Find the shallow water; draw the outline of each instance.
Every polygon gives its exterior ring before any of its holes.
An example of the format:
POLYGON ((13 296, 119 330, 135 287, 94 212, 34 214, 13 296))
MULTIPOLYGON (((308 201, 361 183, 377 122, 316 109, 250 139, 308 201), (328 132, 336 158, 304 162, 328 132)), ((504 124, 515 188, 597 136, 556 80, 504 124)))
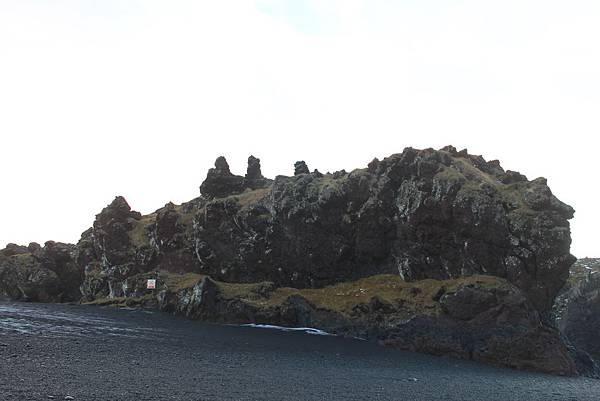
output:
POLYGON ((398 351, 363 341, 330 336, 310 328, 298 331, 271 327, 249 327, 209 324, 182 319, 158 312, 71 305, 0 303, 0 342, 5 344, 0 350, 0 399, 36 400, 71 395, 77 400, 393 400, 600 400, 600 381, 586 378, 567 378, 492 367, 471 362, 398 351))

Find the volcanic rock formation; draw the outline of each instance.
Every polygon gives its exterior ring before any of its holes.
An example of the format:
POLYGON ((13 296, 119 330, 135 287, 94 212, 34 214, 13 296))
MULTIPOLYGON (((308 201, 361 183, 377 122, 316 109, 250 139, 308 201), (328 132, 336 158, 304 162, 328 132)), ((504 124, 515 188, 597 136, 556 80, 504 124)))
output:
POLYGON ((294 175, 309 174, 310 174, 308 167, 304 161, 299 161, 294 164, 294 175))
MULTIPOLYGON (((370 163, 369 168, 323 175, 303 172, 292 177, 280 176, 266 186, 256 189, 244 185, 244 177, 232 175, 224 158, 220 157, 200 188, 203 196, 185 204, 142 217, 124 214, 114 215, 111 206, 99 214, 92 230, 84 234, 78 248, 93 249, 88 260, 80 260, 82 268, 100 268, 102 272, 126 270, 138 272, 163 269, 203 273, 223 281, 242 282, 273 281, 277 286, 318 287, 383 273, 398 274, 407 281, 426 279, 449 279, 476 274, 492 275, 505 278, 522 290, 539 311, 547 311, 567 278, 569 267, 576 259, 569 253, 570 237, 568 221, 574 210, 554 197, 542 177, 529 182, 519 173, 504 172, 497 161, 487 162, 480 156, 472 156, 449 147, 442 151, 406 149, 403 153, 370 163)), ((257 180, 254 166, 246 179, 257 180)), ((130 209, 121 198, 119 208, 130 209)), ((85 292, 86 297, 105 295, 85 292)))
POLYGON ((74 301, 80 299, 79 285, 83 280, 83 274, 73 259, 74 245, 47 241, 43 247, 36 243, 32 243, 27 247, 10 244, 4 249, 0 251, 0 299, 5 299, 25 301, 50 302, 57 302, 74 301))
POLYGON ((518 289, 503 279, 489 276, 474 276, 451 280, 424 280, 408 283, 396 275, 378 275, 352 282, 347 282, 319 289, 278 288, 271 282, 244 284, 217 282, 207 276, 191 273, 182 276, 162 271, 159 275, 143 274, 128 279, 129 297, 95 300, 94 304, 150 307, 200 320, 231 324, 265 324, 289 327, 316 327, 331 333, 364 339, 400 349, 474 360, 501 366, 566 375, 575 374, 576 368, 567 348, 556 331, 543 325, 539 314, 518 289), (146 279, 158 277, 159 287, 151 294, 145 289, 146 279))
MULTIPOLYGON (((181 205, 168 204, 147 216, 131 210, 124 198, 118 197, 97 216, 94 223, 71 252, 79 273, 82 298, 85 302, 152 305, 192 317, 224 322, 312 325, 346 335, 359 336, 401 348, 478 360, 508 366, 568 374, 576 370, 557 332, 542 324, 575 259, 570 253, 569 220, 575 211, 553 195, 543 177, 530 181, 522 174, 504 170, 497 160, 489 161, 449 146, 440 150, 407 148, 401 153, 368 163, 368 168, 324 174, 310 171, 304 162, 294 164, 294 176, 277 176, 273 181, 262 176, 259 159, 249 156, 246 176, 233 175, 225 158, 220 156, 200 187, 201 196, 181 205), (159 289, 153 292, 144 287, 145 278, 159 278, 159 289), (375 280, 374 288, 361 287, 375 280)), ((14 271, 13 256, 3 256, 1 269, 14 271)), ((16 252, 14 246, 2 252, 16 252)))
POLYGON ((580 371, 584 372, 589 376, 600 378, 600 259, 583 258, 577 261, 571 268, 571 276, 557 298, 553 310, 554 323, 564 336, 566 342, 569 346, 580 371))

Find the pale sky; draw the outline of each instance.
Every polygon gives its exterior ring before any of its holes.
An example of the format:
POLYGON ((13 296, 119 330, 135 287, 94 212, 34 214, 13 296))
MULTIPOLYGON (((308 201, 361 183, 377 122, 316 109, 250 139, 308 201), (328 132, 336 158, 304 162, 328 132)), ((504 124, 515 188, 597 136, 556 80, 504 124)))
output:
POLYGON ((572 222, 573 252, 577 257, 600 256, 599 225, 598 135, 600 131, 600 2, 596 0, 411 1, 256 1, 0 0, 0 164, 2 195, 0 202, 0 248, 9 242, 77 241, 99 211, 117 195, 123 195, 134 209, 148 214, 168 202, 182 203, 199 195, 198 187, 217 156, 225 155, 235 173, 244 174, 249 154, 261 158, 264 175, 292 174, 294 161, 301 160, 323 172, 364 167, 374 157, 382 158, 409 146, 438 148, 450 144, 501 162, 504 168, 521 171, 531 179, 544 175, 554 193, 577 210, 572 222))

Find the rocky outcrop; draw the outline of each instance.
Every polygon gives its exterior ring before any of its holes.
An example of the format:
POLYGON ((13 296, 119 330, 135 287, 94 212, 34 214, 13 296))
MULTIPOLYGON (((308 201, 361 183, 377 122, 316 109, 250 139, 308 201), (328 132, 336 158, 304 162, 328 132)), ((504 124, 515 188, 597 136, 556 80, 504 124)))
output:
POLYGON ((251 155, 248 159, 248 163, 247 172, 244 178, 244 189, 249 189, 253 190, 267 187, 272 181, 263 176, 261 170, 260 159, 257 158, 251 155))
POLYGON ((570 347, 574 359, 577 363, 579 370, 589 376, 600 378, 600 259, 585 258, 579 260, 572 266, 569 280, 557 298, 552 312, 554 323, 563 335, 566 342, 570 347))
MULTIPOLYGON (((220 156, 200 187, 201 196, 179 206, 171 203, 144 217, 119 196, 97 215, 92 227, 83 233, 80 242, 71 249, 72 263, 46 245, 43 250, 9 246, 0 262, 0 272, 10 272, 3 288, 12 288, 19 281, 22 293, 37 293, 22 283, 35 283, 39 300, 65 299, 66 283, 79 289, 85 302, 152 306, 198 319, 232 323, 264 323, 284 325, 310 325, 343 335, 358 336, 404 349, 476 360, 512 367, 566 374, 575 372, 573 361, 556 331, 546 326, 548 312, 568 276, 571 263, 569 222, 574 209, 555 198, 543 177, 530 181, 518 172, 504 170, 499 162, 447 147, 440 150, 410 148, 381 160, 374 159, 363 169, 322 174, 317 169, 311 174, 305 162, 296 162, 293 176, 263 177, 259 159, 250 155, 245 176, 233 175, 225 158, 220 156), (158 278, 160 286, 157 291, 146 290, 146 278, 158 278), (351 298, 336 297, 348 289, 351 298), (16 258, 28 259, 16 267, 16 258)), ((18 294, 4 289, 5 296, 13 298, 18 294)))
POLYGON ((211 168, 208 173, 207 177, 200 187, 200 191, 203 197, 208 199, 221 198, 240 193, 248 189, 252 190, 266 187, 271 181, 262 176, 260 164, 260 159, 250 156, 248 159, 248 164, 247 173, 245 177, 232 174, 225 158, 221 155, 215 162, 215 168, 211 168))
POLYGON ((0 250, 0 299, 4 299, 24 301, 51 302, 57 302, 76 301, 80 299, 79 285, 83 280, 83 274, 72 257, 74 250, 73 245, 49 241, 42 247, 36 243, 32 243, 27 247, 10 244, 4 249, 0 250))
MULTIPOLYGON (((426 280, 408 283, 396 275, 381 275, 320 289, 277 288, 272 282, 249 284, 234 284, 215 281, 207 276, 189 275, 182 277, 161 273, 158 290, 151 292, 142 290, 129 298, 102 300, 96 303, 152 306, 190 318, 223 323, 246 324, 265 324, 289 327, 314 327, 334 334, 362 338, 400 349, 479 361, 501 366, 566 375, 576 374, 576 368, 557 331, 542 325, 539 314, 518 289, 502 279, 488 276, 475 276, 453 280, 426 280)), ((140 289, 148 275, 135 278, 136 287, 140 289)))
MULTIPOLYGON (((530 181, 520 174, 503 170, 499 163, 447 147, 440 151, 407 149, 382 160, 373 160, 366 169, 329 174, 309 173, 305 164, 298 163, 293 177, 280 176, 256 190, 243 183, 261 179, 258 159, 250 158, 246 177, 232 175, 224 158, 219 158, 201 186, 202 197, 170 210, 121 222, 116 244, 94 245, 96 259, 84 261, 83 266, 100 266, 108 282, 114 269, 122 280, 129 273, 164 269, 172 271, 178 263, 181 271, 200 272, 224 281, 239 282, 273 281, 277 286, 318 287, 383 273, 398 274, 408 281, 427 279, 449 279, 476 274, 486 274, 505 278, 523 291, 531 303, 540 311, 547 311, 565 281, 574 258, 569 252, 570 238, 568 221, 574 210, 554 197, 543 178, 530 181)), ((94 292, 84 291, 89 299, 97 296, 94 292)), ((90 242, 89 235, 83 235, 83 244, 90 242)))
POLYGON ((210 169, 206 179, 200 187, 200 191, 203 196, 209 199, 221 197, 224 197, 242 192, 244 178, 240 176, 232 174, 226 159, 221 155, 215 162, 215 167, 210 169))
POLYGON ((124 198, 119 196, 97 215, 92 228, 84 232, 78 244, 75 257, 78 263, 85 272, 85 280, 80 288, 84 296, 91 292, 104 295, 114 295, 113 289, 121 281, 128 276, 139 272, 139 267, 146 263, 143 253, 136 248, 136 230, 142 218, 141 214, 132 210, 124 198))
POLYGON ((310 174, 308 167, 304 161, 297 161, 294 165, 294 174, 295 176, 303 174, 310 174))

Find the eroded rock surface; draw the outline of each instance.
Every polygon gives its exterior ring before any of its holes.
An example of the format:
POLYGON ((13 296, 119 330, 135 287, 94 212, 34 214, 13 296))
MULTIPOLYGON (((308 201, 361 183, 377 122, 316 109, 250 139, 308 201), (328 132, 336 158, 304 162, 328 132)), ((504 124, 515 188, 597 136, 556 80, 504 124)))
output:
POLYGON ((148 275, 136 276, 134 286, 141 289, 137 297, 101 300, 98 304, 144 305, 196 319, 221 323, 278 325, 288 327, 313 327, 344 336, 358 337, 400 349, 484 362, 501 366, 566 375, 576 374, 576 367, 557 331, 543 325, 539 314, 518 289, 502 279, 489 276, 475 276, 452 280, 426 280, 408 283, 396 275, 380 275, 319 289, 276 288, 272 282, 249 284, 218 283, 207 276, 189 274, 183 277, 162 272, 159 276, 160 287, 150 294, 142 289, 148 275))
POLYGON ((244 189, 249 189, 253 190, 261 188, 264 188, 269 185, 271 181, 263 176, 261 170, 260 159, 257 158, 251 155, 248 159, 247 173, 244 178, 244 189))
POLYGON ((553 310, 553 316, 555 325, 562 333, 570 347, 574 358, 578 364, 579 369, 588 375, 600 378, 600 259, 583 258, 579 260, 572 266, 569 280, 557 298, 553 310))
POLYGON ((83 280, 83 273, 73 259, 74 245, 47 241, 43 247, 36 243, 32 243, 27 247, 10 244, 4 249, 0 250, 0 299, 4 299, 24 301, 51 302, 58 302, 75 301, 80 299, 79 285, 83 280))
MULTIPOLYGON (((505 171, 497 160, 489 161, 450 146, 439 150, 410 148, 381 160, 375 158, 363 169, 322 174, 317 169, 311 174, 305 162, 296 162, 293 176, 278 176, 273 180, 263 177, 259 158, 250 155, 245 176, 233 175, 225 158, 220 156, 200 187, 201 196, 181 205, 170 203, 146 216, 132 210, 123 197, 118 197, 98 214, 91 228, 84 232, 77 245, 9 246, 0 254, 0 294, 6 298, 51 301, 81 298, 84 302, 148 306, 203 320, 232 323, 264 323, 291 326, 312 326, 344 335, 361 337, 399 348, 481 361, 506 366, 564 374, 575 373, 575 364, 558 332, 546 325, 546 318, 575 258, 570 253, 569 220, 575 211, 554 196, 543 177, 530 181, 519 172, 505 171), (158 290, 146 290, 147 278, 158 279, 158 290)), ((578 321, 577 312, 570 312, 570 322, 578 321)))
POLYGON ((207 199, 222 198, 232 195, 239 194, 245 190, 253 190, 265 187, 269 185, 271 181, 262 176, 261 168, 259 159, 253 156, 248 157, 248 162, 247 173, 244 177, 231 173, 230 168, 224 156, 219 156, 215 162, 215 167, 210 169, 205 180, 200 187, 200 191, 203 197, 207 199))
MULTIPOLYGON (((428 278, 448 279, 477 274, 486 274, 505 278, 522 290, 539 311, 548 310, 567 277, 574 258, 569 252, 570 238, 568 219, 573 216, 573 209, 555 198, 543 178, 529 181, 521 174, 503 170, 498 161, 487 162, 481 157, 448 147, 440 151, 407 149, 382 160, 373 160, 366 169, 328 174, 310 173, 305 165, 298 164, 293 177, 280 176, 258 188, 245 185, 262 179, 258 159, 251 157, 246 177, 232 175, 224 158, 219 158, 200 188, 203 196, 186 204, 139 218, 121 216, 113 238, 102 244, 83 235, 82 242, 94 242, 94 258, 82 262, 86 266, 100 266, 105 273, 114 270, 123 278, 129 273, 161 269, 200 272, 224 281, 239 282, 273 281, 278 286, 317 287, 382 273, 398 274, 409 282, 428 278)), ((92 229, 106 231, 103 216, 92 229)), ((110 281, 112 273, 107 273, 105 281, 110 281)), ((94 298, 93 289, 85 295, 94 298)))
POLYGON ((215 162, 215 167, 210 169, 206 179, 200 187, 200 191, 203 196, 210 199, 212 198, 223 197, 233 194, 240 193, 243 189, 243 185, 244 177, 232 174, 226 159, 221 155, 215 162))
POLYGON ((294 175, 309 174, 310 174, 310 172, 307 165, 304 161, 297 161, 294 165, 294 175))

